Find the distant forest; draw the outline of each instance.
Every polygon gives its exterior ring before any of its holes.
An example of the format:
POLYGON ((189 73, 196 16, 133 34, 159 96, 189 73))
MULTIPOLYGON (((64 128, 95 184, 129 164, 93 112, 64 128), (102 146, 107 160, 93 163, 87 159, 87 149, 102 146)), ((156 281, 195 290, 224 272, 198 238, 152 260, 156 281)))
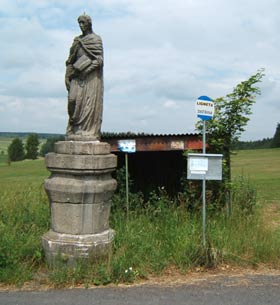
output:
MULTIPOLYGON (((273 138, 265 138, 261 140, 251 141, 239 141, 235 143, 235 149, 237 150, 256 149, 271 148, 272 144, 273 138)), ((3 138, 14 138, 19 137, 17 138, 23 139, 27 137, 32 132, 0 132, 0 137, 3 138)), ((102 134, 102 138, 107 139, 105 138, 112 137, 121 137, 119 136, 126 137, 124 136, 136 137, 140 135, 146 135, 143 133, 139 134, 135 134, 130 132, 124 133, 117 133, 105 132, 103 133, 102 134)), ((46 133, 37 133, 38 137, 41 139, 47 139, 56 138, 64 136, 65 135, 60 134, 46 133)))
POLYGON ((258 149, 271 148, 272 146, 272 142, 273 138, 265 138, 261 140, 251 141, 239 141, 235 143, 235 149, 238 150, 258 149))
POLYGON ((64 135, 60 134, 45 133, 27 132, 0 132, 0 137, 3 138, 15 138, 17 137, 21 139, 27 138, 30 134, 37 134, 40 139, 45 139, 59 137, 64 135))

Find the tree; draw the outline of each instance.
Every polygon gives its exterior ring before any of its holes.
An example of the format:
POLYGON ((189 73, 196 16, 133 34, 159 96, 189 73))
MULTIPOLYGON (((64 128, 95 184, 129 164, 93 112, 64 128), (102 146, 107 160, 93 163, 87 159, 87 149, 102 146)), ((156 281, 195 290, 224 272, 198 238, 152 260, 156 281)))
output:
POLYGON ((23 145, 22 140, 18 139, 20 138, 15 138, 9 146, 8 149, 8 157, 10 161, 19 161, 24 159, 24 149, 23 145))
MULTIPOLYGON (((229 192, 231 179, 231 154, 234 148, 235 143, 239 139, 241 134, 244 130, 249 120, 248 116, 252 113, 251 108, 255 101, 256 95, 261 93, 256 84, 260 82, 264 75, 264 69, 261 69, 247 80, 240 82, 233 90, 233 92, 228 94, 224 97, 217 98, 214 102, 215 108, 215 114, 212 120, 206 121, 207 142, 209 146, 209 151, 217 153, 223 153, 224 165, 224 170, 223 170, 225 193, 229 192)), ((202 130, 202 123, 199 121, 198 129, 202 130)))
POLYGON ((27 139, 25 147, 26 151, 25 159, 36 159, 38 156, 38 152, 39 142, 38 135, 36 134, 30 134, 27 139))
POLYGON ((271 143, 271 147, 274 148, 280 147, 280 123, 278 123, 276 129, 274 136, 271 143))
POLYGON ((64 139, 64 137, 62 136, 58 137, 56 137, 48 138, 46 142, 47 143, 45 143, 41 146, 40 153, 41 156, 45 156, 47 153, 55 151, 54 150, 54 146, 55 146, 54 144, 58 141, 63 141, 64 139))

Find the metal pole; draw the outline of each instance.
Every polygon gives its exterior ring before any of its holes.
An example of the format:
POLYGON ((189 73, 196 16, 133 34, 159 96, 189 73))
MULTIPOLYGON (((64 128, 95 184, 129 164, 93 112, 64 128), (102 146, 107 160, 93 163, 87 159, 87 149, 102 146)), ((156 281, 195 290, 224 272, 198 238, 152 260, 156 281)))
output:
POLYGON ((202 182, 203 184, 203 221, 202 219, 203 225, 203 245, 205 248, 206 244, 206 183, 205 174, 202 182))
POLYGON ((126 205, 127 215, 128 217, 129 209, 129 190, 128 175, 128 155, 129 154, 125 153, 125 159, 126 175, 126 205))
POLYGON ((203 154, 207 153, 206 152, 206 133, 205 120, 203 120, 203 154))
MULTIPOLYGON (((202 222, 203 230, 203 245, 205 248, 206 244, 206 175, 204 175, 202 183, 203 193, 203 207, 202 211, 203 215, 202 214, 203 218, 202 222)), ((207 153, 206 152, 206 134, 205 121, 203 121, 203 154, 207 153)))

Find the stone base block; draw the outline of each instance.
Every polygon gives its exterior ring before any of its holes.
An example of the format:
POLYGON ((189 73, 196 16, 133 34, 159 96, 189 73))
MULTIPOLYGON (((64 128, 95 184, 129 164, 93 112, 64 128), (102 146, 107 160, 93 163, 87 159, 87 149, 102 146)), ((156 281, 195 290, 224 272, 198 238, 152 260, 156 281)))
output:
POLYGON ((96 204, 106 202, 111 199, 115 190, 117 186, 116 180, 111 178, 110 174, 105 174, 101 176, 77 176, 58 174, 53 174, 52 176, 45 180, 45 189, 48 195, 50 202, 72 203, 75 204, 96 204))
POLYGON ((55 152, 59 154, 81 155, 101 155, 110 154, 110 146, 108 143, 102 142, 86 142, 64 141, 60 141, 55 143, 55 152))
POLYGON ((99 140, 99 137, 97 136, 93 136, 90 134, 85 134, 81 135, 75 134, 67 134, 65 138, 66 141, 75 141, 88 142, 86 141, 93 142, 97 142, 98 144, 99 140))
POLYGON ((53 172, 57 171, 66 173, 70 170, 75 171, 84 174, 88 171, 89 173, 93 172, 94 173, 99 173, 97 172, 103 173, 107 171, 112 172, 116 168, 117 162, 117 158, 114 154, 100 155, 73 155, 52 153, 48 153, 45 158, 46 165, 49 171, 53 172))
POLYGON ((117 165, 117 157, 110 153, 110 145, 106 143, 102 143, 93 138, 85 136, 67 136, 68 141, 62 141, 55 144, 55 152, 47 154, 45 158, 47 168, 51 172, 51 176, 45 181, 45 188, 47 192, 51 208, 51 230, 42 236, 42 242, 48 264, 52 266, 60 263, 64 263, 70 266, 81 260, 85 260, 89 262, 95 261, 102 257, 109 255, 115 231, 109 228, 109 218, 111 202, 112 197, 117 185, 115 180, 111 176, 117 165))
POLYGON ((89 262, 94 262, 97 258, 104 257, 108 256, 110 252, 112 243, 114 237, 115 231, 111 229, 98 234, 78 235, 66 234, 62 233, 58 233, 51 230, 44 234, 42 238, 42 242, 48 264, 51 266, 53 266, 59 263, 64 263, 68 265, 72 265, 81 259, 81 261, 85 260, 89 262))
POLYGON ((75 204, 61 203, 51 202, 51 225, 52 229, 56 232, 62 233, 79 235, 84 234, 96 234, 105 231, 109 229, 109 218, 110 212, 111 202, 106 202, 98 204, 75 204))

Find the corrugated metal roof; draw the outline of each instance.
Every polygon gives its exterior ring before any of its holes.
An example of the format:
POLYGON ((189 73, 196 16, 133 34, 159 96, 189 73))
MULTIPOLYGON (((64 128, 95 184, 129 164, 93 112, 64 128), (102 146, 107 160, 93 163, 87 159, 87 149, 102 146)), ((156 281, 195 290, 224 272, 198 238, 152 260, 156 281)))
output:
POLYGON ((160 151, 189 150, 189 149, 196 150, 202 150, 202 140, 199 134, 139 134, 127 133, 125 134, 114 134, 102 135, 101 140, 108 142, 111 146, 111 151, 115 152, 119 151, 118 145, 118 141, 130 139, 135 140, 136 144, 136 152, 160 151))
POLYGON ((180 137, 195 136, 199 136, 199 133, 195 133, 177 134, 157 134, 139 133, 129 133, 131 132, 123 133, 108 133, 104 132, 106 133, 102 133, 101 138, 104 139, 112 138, 123 139, 139 138, 154 137, 180 137))

